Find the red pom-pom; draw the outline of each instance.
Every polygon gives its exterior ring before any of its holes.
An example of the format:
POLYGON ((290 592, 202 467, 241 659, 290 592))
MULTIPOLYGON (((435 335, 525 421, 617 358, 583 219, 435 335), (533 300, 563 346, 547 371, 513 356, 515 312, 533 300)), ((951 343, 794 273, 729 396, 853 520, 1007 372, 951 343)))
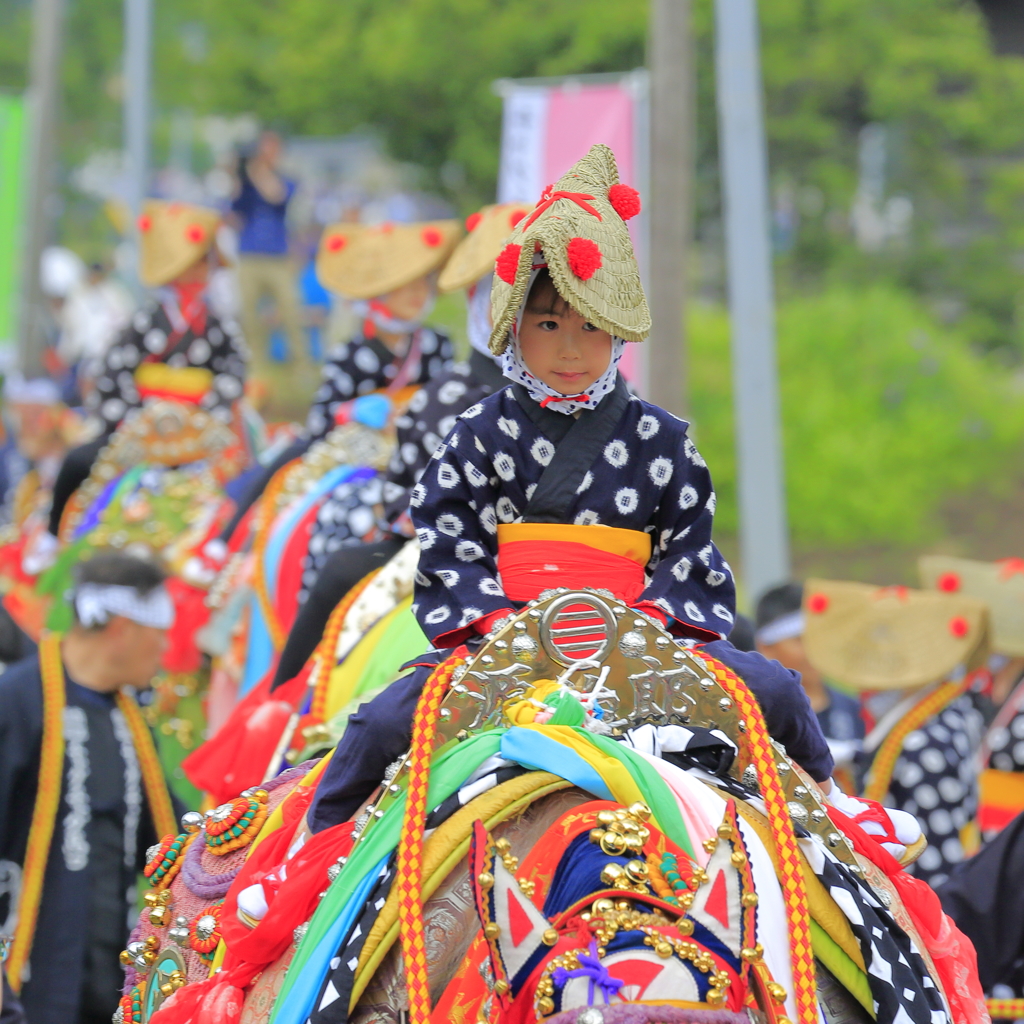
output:
POLYGON ((137 221, 137 227, 140 232, 145 233, 151 230, 152 224, 151 218, 146 215, 140 215, 137 221))
POLYGON ((964 617, 957 616, 950 619, 948 626, 951 634, 956 638, 960 639, 965 637, 968 633, 970 629, 968 621, 964 617))
POLYGON ((205 230, 200 224, 191 224, 186 229, 185 234, 186 238, 190 243, 199 244, 205 240, 206 234, 205 230))
POLYGON ((807 601, 807 606, 810 611, 815 614, 822 614, 829 608, 829 599, 827 595, 823 593, 815 593, 810 595, 807 601))
POLYGON ((326 240, 325 246, 328 251, 333 253, 341 251, 347 243, 346 237, 339 234, 331 234, 326 240))
POLYGON ((392 233, 394 229, 394 225, 390 222, 384 222, 379 225, 379 231, 383 234, 388 234, 392 233))
POLYGON ((425 228, 421 233, 421 238, 425 245, 432 248, 440 246, 443 240, 443 235, 437 228, 425 228))
POLYGON ((608 196, 609 201, 613 208, 623 220, 628 220, 641 212, 641 201, 639 192, 630 186, 621 183, 613 186, 609 189, 608 196))
POLYGON ((509 216, 509 224, 512 229, 526 216, 527 211, 518 209, 511 212, 509 216))
POLYGON ((467 232, 472 232, 479 224, 482 219, 482 214, 479 212, 475 212, 466 217, 465 225, 467 232))
POLYGON ((506 245, 497 258, 495 265, 495 272, 500 279, 511 285, 515 280, 522 246, 510 243, 506 245))
POLYGON ((569 240, 567 248, 567 255, 569 266, 575 276, 583 280, 589 279, 602 265, 602 256, 598 245, 592 240, 580 237, 575 237, 569 240))
POLYGON ((954 572, 948 572, 941 575, 937 581, 938 589, 947 593, 954 593, 960 590, 961 584, 961 580, 958 574, 954 572))

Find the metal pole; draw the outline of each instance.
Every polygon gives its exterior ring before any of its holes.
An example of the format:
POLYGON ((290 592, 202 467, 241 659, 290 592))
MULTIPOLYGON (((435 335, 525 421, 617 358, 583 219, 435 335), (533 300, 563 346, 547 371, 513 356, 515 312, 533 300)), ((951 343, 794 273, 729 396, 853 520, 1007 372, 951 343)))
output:
POLYGON ((60 90, 60 73, 64 0, 33 0, 33 30, 28 97, 29 138, 27 168, 27 195, 25 215, 19 338, 19 363, 22 373, 29 377, 40 376, 44 371, 42 358, 45 341, 46 313, 40 279, 40 256, 49 239, 53 193, 60 90))
POLYGON ((716 75, 720 141, 720 153, 732 342, 742 568, 748 599, 751 603, 770 586, 788 579, 790 570, 776 357, 769 216, 767 158, 763 119, 756 0, 716 0, 716 75))
POLYGON ((691 230, 691 171, 693 160, 694 88, 689 0, 651 0, 648 47, 651 104, 650 125, 650 191, 647 203, 650 229, 648 280, 653 327, 648 346, 648 367, 651 401, 680 416, 688 408, 684 327, 686 266, 691 230))
MULTIPOLYGON (((151 57, 152 35, 152 0, 124 0, 124 109, 123 140, 125 156, 127 189, 126 199, 130 216, 128 239, 133 250, 137 252, 137 220, 148 189, 151 57)), ((133 275, 138 263, 134 257, 130 262, 133 275)))

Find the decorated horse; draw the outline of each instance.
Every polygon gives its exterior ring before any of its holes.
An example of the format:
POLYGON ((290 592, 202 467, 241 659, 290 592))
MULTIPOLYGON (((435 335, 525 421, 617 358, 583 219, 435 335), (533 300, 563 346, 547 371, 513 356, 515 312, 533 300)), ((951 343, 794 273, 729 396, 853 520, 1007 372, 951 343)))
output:
POLYGON ((933 894, 874 840, 826 801, 817 787, 768 736, 759 706, 741 680, 715 660, 677 643, 658 623, 600 591, 554 591, 494 628, 477 651, 458 650, 432 674, 418 702, 410 750, 389 768, 376 793, 353 820, 312 828, 310 810, 326 760, 305 762, 203 815, 192 814, 149 855, 147 906, 122 958, 128 970, 119 1022, 325 1024, 329 1021, 554 1021, 560 1024, 714 1024, 869 1021, 967 1024, 987 1020, 970 948, 940 910, 933 894))

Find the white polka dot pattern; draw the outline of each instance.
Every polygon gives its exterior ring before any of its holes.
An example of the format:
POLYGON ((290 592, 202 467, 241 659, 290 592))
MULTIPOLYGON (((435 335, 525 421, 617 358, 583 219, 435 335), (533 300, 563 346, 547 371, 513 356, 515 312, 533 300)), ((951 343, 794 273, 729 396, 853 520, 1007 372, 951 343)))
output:
POLYGON ((906 737, 890 783, 890 803, 896 808, 914 814, 920 822, 930 846, 910 871, 934 887, 946 880, 950 871, 965 856, 959 832, 976 815, 978 791, 973 754, 980 744, 982 719, 968 695, 963 695, 932 719, 906 737))
MULTIPOLYGON (((431 641, 461 642, 467 610, 479 611, 479 618, 508 607, 497 570, 497 524, 519 521, 556 447, 521 407, 510 389, 502 389, 463 411, 457 421, 458 451, 453 450, 454 431, 425 467, 410 512, 423 540, 420 571, 435 586, 417 586, 416 600, 421 624, 431 641), (427 618, 440 607, 450 612, 442 621, 427 618), (442 574, 458 572, 458 582, 448 587, 442 574)), ((734 585, 729 567, 711 542, 713 492, 708 471, 686 435, 686 423, 638 399, 629 402, 618 425, 579 484, 564 521, 581 525, 600 525, 651 533, 655 550, 648 568, 648 584, 641 597, 706 636, 728 633, 734 617, 734 585)))

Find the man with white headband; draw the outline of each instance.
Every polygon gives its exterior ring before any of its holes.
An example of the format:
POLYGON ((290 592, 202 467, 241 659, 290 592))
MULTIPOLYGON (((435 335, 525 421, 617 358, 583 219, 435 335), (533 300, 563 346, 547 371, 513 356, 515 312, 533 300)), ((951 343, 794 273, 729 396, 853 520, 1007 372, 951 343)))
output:
POLYGON ((858 700, 827 685, 821 673, 808 659, 803 644, 804 623, 802 583, 791 582, 772 588, 761 597, 757 604, 755 641, 757 650, 765 656, 798 673, 837 764, 849 771, 863 740, 865 729, 858 700))
POLYGON ((128 940, 128 913, 134 906, 134 886, 147 848, 168 831, 177 833, 177 816, 134 691, 148 688, 159 667, 175 612, 160 568, 152 562, 117 552, 98 554, 77 567, 73 592, 74 626, 65 634, 44 634, 37 653, 13 665, 0 678, 0 875, 14 883, 0 889, 0 932, 13 931, 14 938, 6 973, 32 1024, 110 1021, 124 976, 118 959, 128 940))

